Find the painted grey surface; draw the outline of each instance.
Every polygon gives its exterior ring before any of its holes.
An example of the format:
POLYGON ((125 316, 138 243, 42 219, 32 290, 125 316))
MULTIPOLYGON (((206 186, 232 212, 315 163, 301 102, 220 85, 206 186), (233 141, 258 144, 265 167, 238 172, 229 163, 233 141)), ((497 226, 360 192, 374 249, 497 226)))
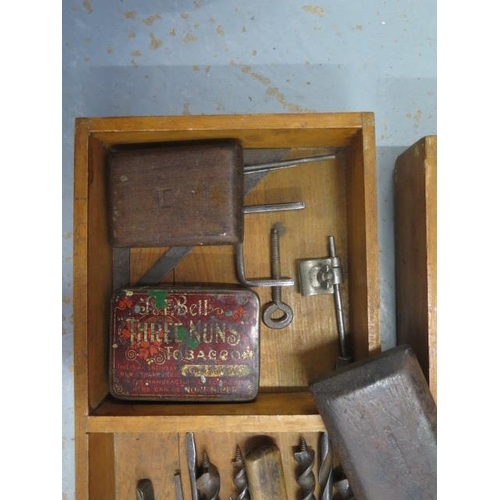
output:
POLYGON ((62 263, 63 285, 62 310, 63 472, 62 499, 74 499, 73 348, 72 298, 73 138, 75 116, 94 116, 267 113, 370 111, 375 112, 378 172, 382 343, 384 350, 395 345, 394 243, 393 230, 393 173, 395 160, 402 151, 423 136, 436 133, 436 2, 431 0, 302 1, 293 0, 255 1, 215 1, 63 0, 63 180, 62 263))

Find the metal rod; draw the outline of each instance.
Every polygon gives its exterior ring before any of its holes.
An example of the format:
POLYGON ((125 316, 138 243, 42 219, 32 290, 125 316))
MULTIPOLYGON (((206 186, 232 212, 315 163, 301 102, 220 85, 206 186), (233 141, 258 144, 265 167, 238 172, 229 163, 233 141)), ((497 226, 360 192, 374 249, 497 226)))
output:
POLYGON ((196 448, 193 431, 186 433, 186 450, 188 466, 190 480, 191 490, 191 494, 192 500, 199 500, 198 492, 196 484, 196 466, 197 468, 196 459, 196 448))
MULTIPOLYGON (((344 320, 344 313, 340 289, 340 283, 334 279, 333 285, 334 305, 335 303, 336 321, 338 334, 340 353, 337 363, 338 367, 351 362, 350 350, 348 344, 344 320)), ((329 242, 329 248, 330 258, 334 261, 334 266, 339 268, 339 272, 341 269, 341 264, 340 259, 336 254, 335 241, 333 236, 329 236, 328 240, 329 242)))
POLYGON ((301 164, 315 162, 330 160, 336 158, 336 155, 332 154, 328 155, 325 155, 295 159, 280 161, 276 162, 266 163, 255 165, 244 165, 244 174, 259 172, 266 172, 282 168, 288 168, 297 166, 301 164))
POLYGON ((176 500, 184 500, 184 496, 183 495, 180 473, 175 473, 174 476, 175 484, 176 500))
POLYGON ((170 271, 172 271, 178 262, 191 251, 191 247, 171 247, 168 252, 162 255, 157 261, 136 283, 137 286, 142 286, 160 283, 170 271))
POLYGON ((256 279, 248 280, 245 275, 245 271, 243 251, 243 247, 242 243, 236 243, 236 270, 238 279, 243 286, 254 287, 262 287, 285 286, 293 286, 295 283, 294 279, 290 278, 272 279, 256 279))
POLYGON ((244 214, 260 213, 267 212, 283 211, 292 210, 299 210, 305 208, 305 202, 291 202, 289 203, 277 203, 273 204, 253 205, 243 207, 244 214))

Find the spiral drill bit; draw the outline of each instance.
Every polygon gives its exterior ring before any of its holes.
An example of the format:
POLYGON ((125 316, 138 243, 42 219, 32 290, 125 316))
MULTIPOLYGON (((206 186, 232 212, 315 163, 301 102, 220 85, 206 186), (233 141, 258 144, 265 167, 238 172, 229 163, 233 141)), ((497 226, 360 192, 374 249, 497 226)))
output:
POLYGON ((300 447, 300 451, 295 453, 294 456, 300 467, 299 471, 299 475, 296 481, 300 486, 302 494, 301 500, 316 500, 314 494, 315 485, 316 483, 313 471, 314 458, 315 454, 313 449, 307 446, 305 439, 301 436, 300 447))
POLYGON ((196 485, 199 495, 200 500, 219 500, 220 482, 220 476, 217 468, 210 461, 207 452, 204 452, 201 467, 201 473, 196 481, 196 485))
POLYGON ((347 479, 343 470, 340 465, 334 469, 333 474, 333 478, 335 491, 334 495, 333 500, 355 500, 354 494, 347 479))
POLYGON ((249 500, 250 498, 248 490, 248 485, 247 478, 242 455, 240 447, 237 444, 235 455, 233 462, 234 473, 233 478, 233 482, 237 489, 238 495, 235 500, 249 500))
POLYGON ((320 493, 319 498, 321 500, 332 500, 333 480, 333 455, 328 434, 323 432, 320 437, 320 447, 319 451, 320 459, 318 477, 320 493))

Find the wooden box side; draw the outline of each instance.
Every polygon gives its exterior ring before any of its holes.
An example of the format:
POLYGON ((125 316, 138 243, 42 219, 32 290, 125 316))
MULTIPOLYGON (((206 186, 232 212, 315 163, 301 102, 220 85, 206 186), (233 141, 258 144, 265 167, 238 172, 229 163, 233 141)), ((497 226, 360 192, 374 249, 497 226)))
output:
POLYGON ((88 452, 88 438, 86 434, 86 419, 88 412, 87 325, 88 304, 87 299, 87 275, 88 203, 88 164, 89 150, 88 123, 84 120, 77 120, 75 125, 74 168, 74 216, 73 259, 73 272, 74 290, 73 294, 74 326, 74 380, 75 432, 75 492, 78 499, 84 500, 88 499, 88 479, 89 475, 88 452))
POLYGON ((353 343, 354 359, 361 359, 380 352, 380 304, 378 226, 377 211, 376 156, 373 114, 366 113, 363 128, 352 140, 348 148, 349 166, 347 185, 347 217, 349 243, 349 275, 350 333, 353 343))
POLYGON ((418 141, 397 158, 395 169, 395 221, 397 340, 399 344, 407 343, 412 346, 427 378, 433 395, 437 402, 437 354, 436 350, 437 338, 437 136, 427 136, 418 141))
MULTIPOLYGON (((108 433, 92 433, 87 435, 88 443, 89 468, 88 477, 80 477, 81 485, 77 484, 77 498, 102 499, 114 500, 116 497, 115 492, 118 481, 115 471, 115 464, 117 457, 115 446, 115 435, 108 433), (88 491, 88 497, 86 496, 88 491)), ((77 475, 82 476, 81 471, 77 470, 77 475)))
POLYGON ((108 209, 106 182, 106 157, 107 151, 103 144, 93 136, 90 143, 91 153, 89 167, 93 175, 89 186, 89 232, 88 247, 89 291, 88 296, 89 310, 87 339, 88 351, 89 387, 89 407, 94 410, 109 392, 108 371, 108 357, 110 305, 110 301, 112 290, 112 250, 109 240, 109 232, 106 217, 108 209))
POLYGON ((75 433, 76 494, 78 498, 87 498, 88 493, 90 468, 89 456, 91 444, 86 433, 87 415, 108 395, 107 356, 108 305, 111 288, 112 253, 108 242, 107 228, 103 216, 106 202, 104 173, 105 149, 99 141, 91 136, 88 120, 77 120, 75 128, 74 229, 74 365, 75 433))
POLYGON ((74 270, 74 326, 75 340, 74 344, 75 360, 75 405, 86 415, 101 402, 107 393, 107 344, 109 317, 109 301, 112 285, 112 254, 105 217, 107 210, 105 171, 106 150, 102 144, 90 135, 85 122, 81 120, 76 126, 75 151, 75 181, 74 270))
POLYGON ((110 118, 88 118, 88 125, 95 137, 108 145, 157 142, 233 138, 239 140, 244 148, 287 148, 300 143, 302 147, 311 147, 326 146, 345 147, 356 133, 363 125, 363 113, 310 113, 292 114, 220 115, 186 116, 165 116, 110 118))

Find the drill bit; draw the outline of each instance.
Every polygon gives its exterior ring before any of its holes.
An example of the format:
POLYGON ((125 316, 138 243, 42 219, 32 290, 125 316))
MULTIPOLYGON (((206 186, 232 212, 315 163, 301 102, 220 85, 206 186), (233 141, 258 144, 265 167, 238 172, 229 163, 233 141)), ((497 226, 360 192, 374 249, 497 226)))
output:
POLYGON ((334 469, 333 474, 333 479, 335 491, 334 495, 333 500, 354 500, 354 495, 351 488, 348 480, 341 466, 339 466, 334 469))
POLYGON ((316 500, 314 494, 315 485, 316 483, 313 471, 312 472, 314 461, 314 450, 307 446, 305 439, 301 436, 300 445, 300 451, 293 454, 300 467, 299 470, 299 475, 296 481, 300 486, 302 494, 301 500, 316 500))
POLYGON ((235 455, 233 462, 233 467, 234 471, 233 478, 233 482, 237 489, 238 495, 235 500, 249 500, 250 498, 248 490, 248 485, 247 478, 242 455, 240 447, 237 444, 235 455))
POLYGON ((155 496, 154 495, 154 491, 153 484, 151 480, 147 478, 138 481, 136 488, 136 500, 154 500, 155 496))
POLYGON ((318 477, 320 494, 319 495, 319 500, 332 500, 333 480, 333 454, 329 438, 327 432, 322 432, 320 438, 320 451, 319 449, 320 460, 318 477))
POLYGON ((201 467, 201 474, 196 481, 196 486, 199 493, 200 500, 219 500, 220 482, 220 476, 217 468, 210 461, 207 452, 204 452, 201 467))

